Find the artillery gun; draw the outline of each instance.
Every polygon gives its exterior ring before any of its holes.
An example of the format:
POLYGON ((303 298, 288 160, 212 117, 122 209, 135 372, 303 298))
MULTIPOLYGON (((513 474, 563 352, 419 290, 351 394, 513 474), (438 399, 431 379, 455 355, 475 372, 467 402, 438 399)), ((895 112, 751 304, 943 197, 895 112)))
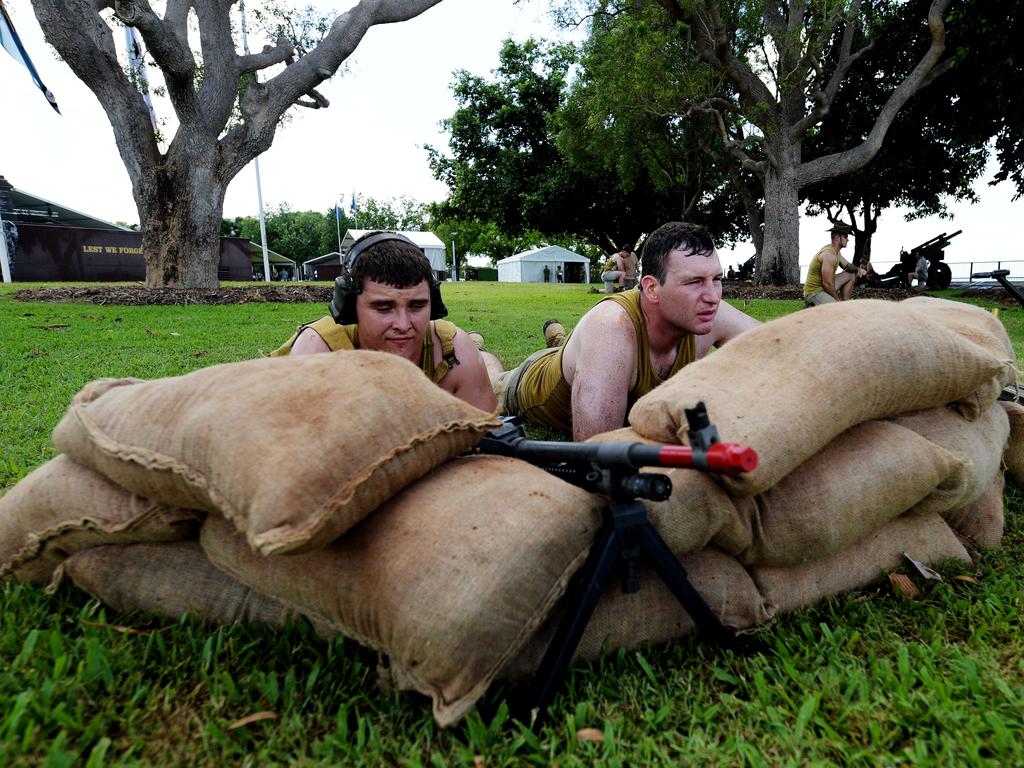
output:
POLYGON ((953 238, 961 234, 962 229, 949 234, 943 233, 916 246, 909 251, 903 250, 900 254, 900 261, 886 273, 874 281, 873 287, 889 288, 900 287, 910 289, 908 276, 916 272, 918 259, 922 256, 929 262, 927 277, 927 285, 929 289, 941 290, 949 287, 952 278, 951 269, 944 261, 944 250, 953 238))

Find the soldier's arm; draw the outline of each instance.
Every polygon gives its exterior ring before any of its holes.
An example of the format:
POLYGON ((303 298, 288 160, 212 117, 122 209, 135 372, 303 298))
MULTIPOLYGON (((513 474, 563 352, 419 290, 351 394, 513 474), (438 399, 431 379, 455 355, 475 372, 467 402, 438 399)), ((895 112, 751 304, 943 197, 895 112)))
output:
POLYGON ((571 402, 574 440, 585 440, 594 435, 622 427, 625 422, 629 391, 636 377, 637 338, 632 322, 620 307, 608 303, 596 306, 574 331, 572 340, 571 402))
POLYGON ((331 351, 330 348, 321 336, 316 331, 311 328, 305 328, 297 337, 290 351, 290 355, 296 355, 327 352, 331 351))
POLYGON ((464 331, 458 329, 454 341, 454 350, 460 365, 454 366, 441 382, 442 387, 464 401, 492 414, 497 410, 497 404, 482 357, 476 346, 464 331))

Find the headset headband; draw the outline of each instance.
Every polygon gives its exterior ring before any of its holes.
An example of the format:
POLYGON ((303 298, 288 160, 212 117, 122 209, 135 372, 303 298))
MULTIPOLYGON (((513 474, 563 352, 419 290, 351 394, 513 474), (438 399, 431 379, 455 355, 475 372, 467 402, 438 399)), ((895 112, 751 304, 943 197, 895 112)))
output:
MULTIPOLYGON (((333 298, 329 304, 330 313, 337 323, 345 325, 357 323, 355 307, 356 297, 361 291, 362 285, 353 279, 352 270, 356 261, 362 253, 381 242, 392 241, 404 242, 415 248, 422 254, 422 249, 406 236, 392 232, 376 232, 365 236, 354 244, 346 255, 341 267, 341 274, 336 278, 333 298)), ((430 291, 431 309, 430 319, 435 320, 447 316, 448 311, 442 300, 439 283, 432 272, 428 283, 430 291)))

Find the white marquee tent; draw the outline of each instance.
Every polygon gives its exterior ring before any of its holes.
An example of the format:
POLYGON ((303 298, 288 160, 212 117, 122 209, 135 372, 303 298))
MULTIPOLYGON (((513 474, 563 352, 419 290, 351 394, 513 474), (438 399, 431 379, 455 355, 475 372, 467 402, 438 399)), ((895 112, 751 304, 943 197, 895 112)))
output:
POLYGON ((561 246, 554 245, 537 248, 522 252, 498 261, 497 266, 499 282, 544 282, 544 266, 549 268, 550 282, 556 282, 556 269, 562 267, 565 282, 590 283, 590 260, 561 246))

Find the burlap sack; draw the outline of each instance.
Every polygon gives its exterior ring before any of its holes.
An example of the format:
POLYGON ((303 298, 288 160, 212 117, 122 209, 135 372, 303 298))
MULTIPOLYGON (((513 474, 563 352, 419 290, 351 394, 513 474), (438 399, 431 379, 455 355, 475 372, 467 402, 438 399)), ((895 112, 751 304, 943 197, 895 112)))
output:
POLYGON ((1001 401, 1000 406, 1007 412, 1009 423, 1009 438, 1004 454, 1004 461, 1007 473, 1011 480, 1024 486, 1024 403, 1001 401))
POLYGON ((68 455, 136 493, 168 504, 220 513, 246 534, 253 549, 266 554, 314 549, 336 538, 391 496, 435 466, 472 446, 497 421, 432 384, 416 366, 392 354, 361 351, 341 351, 329 354, 263 359, 215 366, 182 376, 143 382, 136 380, 99 380, 84 387, 54 431, 54 443, 68 455))
MULTIPOLYGON (((110 545, 92 548, 71 556, 62 566, 62 575, 101 602, 119 611, 142 611, 175 620, 186 614, 193 614, 204 620, 217 625, 242 624, 264 624, 279 627, 298 617, 298 613, 274 599, 246 587, 212 566, 196 540, 160 544, 110 545)), ((328 640, 336 634, 325 625, 314 622, 314 630, 328 640)))
POLYGON ((933 511, 941 514, 970 505, 990 489, 997 475, 1001 473, 1001 465, 1009 433, 1009 424, 1003 408, 997 402, 985 410, 977 420, 969 421, 950 408, 938 408, 898 416, 893 421, 956 454, 961 460, 955 472, 916 507, 914 511, 933 511))
POLYGON ((782 567, 754 566, 750 571, 753 581, 767 602, 773 604, 780 614, 811 605, 827 597, 868 585, 877 580, 887 571, 902 566, 904 551, 915 559, 933 565, 941 561, 953 559, 970 564, 968 553, 952 531, 936 513, 903 515, 891 521, 853 546, 835 555, 798 566, 782 567))
POLYGON ((759 453, 759 467, 752 473, 720 481, 736 495, 751 495, 767 490, 851 426, 870 420, 952 403, 972 418, 994 402, 1000 388, 1015 377, 1015 368, 973 342, 930 321, 901 304, 873 299, 832 304, 778 318, 744 333, 705 358, 687 366, 662 385, 638 400, 629 413, 630 424, 641 434, 660 441, 686 441, 685 409, 703 400, 722 440, 749 445, 759 453))
POLYGON ((457 721, 469 710, 497 674, 537 630, 586 556, 599 525, 602 500, 521 461, 491 456, 455 459, 403 491, 336 542, 319 551, 284 557, 259 557, 227 523, 210 515, 203 527, 200 540, 211 562, 243 583, 277 599, 302 614, 327 623, 343 634, 390 656, 391 664, 413 688, 433 698, 435 719, 443 726, 457 721))
POLYGON ((10 574, 18 580, 45 584, 49 582, 55 568, 71 554, 100 544, 171 541, 196 535, 201 514, 193 511, 169 507, 138 496, 116 485, 97 473, 61 455, 42 465, 24 478, 0 498, 0 577, 10 574))
POLYGON ((994 356, 1005 361, 1011 366, 1015 366, 1016 358, 1012 343, 1002 322, 989 311, 975 305, 926 296, 918 296, 903 300, 901 305, 934 323, 955 332, 985 349, 994 356))
MULTIPOLYGON (((662 644, 690 633, 694 628, 694 622, 650 566, 642 566, 638 572, 640 591, 628 594, 621 590, 622 568, 616 571, 594 611, 574 656, 575 660, 592 660, 607 652, 622 648, 629 650, 662 644)), ((734 629, 741 629, 769 621, 774 615, 774 607, 766 603, 744 567, 734 558, 713 547, 679 558, 691 583, 723 624, 734 629)), ((525 648, 501 673, 501 678, 513 680, 534 675, 562 616, 560 610, 555 612, 525 648)))
POLYGON ((996 549, 1000 547, 1004 528, 1004 501, 1003 496, 1005 483, 1003 473, 999 472, 988 490, 981 496, 965 507, 943 513, 943 518, 952 529, 981 549, 996 549))
POLYGON ((674 470, 668 474, 674 485, 671 499, 658 503, 648 502, 649 517, 671 549, 678 554, 698 551, 710 541, 746 564, 794 565, 841 551, 895 517, 945 489, 945 484, 961 477, 959 457, 904 427, 887 422, 870 421, 849 429, 767 491, 751 497, 731 497, 708 475, 692 470, 674 470))

